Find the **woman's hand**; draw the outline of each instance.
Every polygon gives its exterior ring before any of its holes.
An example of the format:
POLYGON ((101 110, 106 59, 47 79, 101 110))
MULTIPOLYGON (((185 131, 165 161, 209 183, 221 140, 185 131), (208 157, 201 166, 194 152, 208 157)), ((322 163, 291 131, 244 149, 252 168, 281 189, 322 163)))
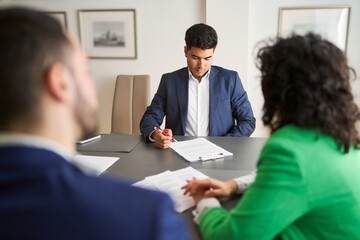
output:
POLYGON ((236 192, 238 187, 236 182, 233 180, 229 180, 225 182, 221 181, 211 178, 200 180, 195 178, 192 180, 187 180, 187 185, 183 186, 182 189, 185 189, 184 195, 188 194, 193 197, 194 201, 197 203, 204 198, 214 197, 219 198, 223 197, 227 197, 236 192))

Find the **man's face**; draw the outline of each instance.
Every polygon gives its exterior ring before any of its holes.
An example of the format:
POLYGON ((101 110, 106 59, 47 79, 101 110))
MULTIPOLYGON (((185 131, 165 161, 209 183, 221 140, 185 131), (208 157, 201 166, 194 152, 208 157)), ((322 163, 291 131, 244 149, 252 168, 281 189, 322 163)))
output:
POLYGON ((185 56, 187 59, 187 63, 190 70, 193 76, 200 81, 203 76, 208 72, 211 66, 213 59, 214 52, 214 48, 208 49, 195 48, 193 47, 189 49, 188 50, 186 46, 184 50, 185 52, 185 56))
POLYGON ((73 79, 75 89, 74 110, 74 114, 77 122, 80 128, 80 139, 85 138, 92 135, 97 132, 98 122, 98 102, 96 90, 93 80, 89 73, 88 66, 88 62, 82 51, 78 45, 74 47, 76 49, 73 55, 73 66, 72 70, 70 74, 73 79))

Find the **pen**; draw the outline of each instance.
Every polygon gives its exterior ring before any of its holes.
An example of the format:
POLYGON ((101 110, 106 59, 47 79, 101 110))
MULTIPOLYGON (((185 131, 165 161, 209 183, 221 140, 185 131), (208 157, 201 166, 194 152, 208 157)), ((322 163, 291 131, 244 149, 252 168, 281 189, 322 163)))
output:
MULTIPOLYGON (((164 132, 160 129, 156 127, 154 127, 155 131, 156 131, 162 134, 162 135, 171 137, 171 136, 164 132)), ((177 140, 173 138, 172 137, 172 141, 178 142, 177 141, 177 140)))

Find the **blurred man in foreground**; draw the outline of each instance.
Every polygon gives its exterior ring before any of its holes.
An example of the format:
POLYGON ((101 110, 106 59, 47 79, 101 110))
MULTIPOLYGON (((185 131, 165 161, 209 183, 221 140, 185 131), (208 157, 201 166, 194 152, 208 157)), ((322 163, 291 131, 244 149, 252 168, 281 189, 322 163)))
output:
POLYGON ((90 135, 96 131, 98 102, 94 85, 88 72, 86 60, 78 43, 68 36, 57 21, 48 16, 32 10, 20 8, 1 9, 0 12, 0 182, 0 239, 187 239, 184 225, 173 210, 173 204, 167 195, 129 186, 125 183, 109 178, 97 178, 86 175, 71 163, 75 148, 75 140, 90 135))

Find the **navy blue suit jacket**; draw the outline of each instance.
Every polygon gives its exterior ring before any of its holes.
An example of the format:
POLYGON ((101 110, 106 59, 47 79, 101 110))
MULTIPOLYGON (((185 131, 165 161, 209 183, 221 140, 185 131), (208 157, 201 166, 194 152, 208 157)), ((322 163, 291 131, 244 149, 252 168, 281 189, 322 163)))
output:
POLYGON ((173 210, 173 205, 168 195, 161 193, 129 186, 128 184, 113 179, 102 177, 98 178, 87 176, 60 156, 48 150, 19 146, 0 147, 0 239, 57 239, 61 240, 68 239, 117 239, 187 239, 187 231, 184 224, 173 210))
MULTIPOLYGON (((209 79, 210 83, 210 101, 209 136, 241 136, 239 137, 249 136, 254 131, 255 125, 255 119, 248 99, 237 72, 224 69, 216 66, 212 66, 209 79), (237 125, 234 124, 234 118, 237 122, 237 125)), ((152 131, 154 131, 154 126, 159 127, 162 123, 164 116, 166 116, 165 128, 172 129, 173 135, 185 135, 187 122, 188 106, 189 76, 187 67, 168 74, 163 75, 158 89, 150 105, 147 109, 140 123, 140 129, 142 134, 147 138, 152 131)))

